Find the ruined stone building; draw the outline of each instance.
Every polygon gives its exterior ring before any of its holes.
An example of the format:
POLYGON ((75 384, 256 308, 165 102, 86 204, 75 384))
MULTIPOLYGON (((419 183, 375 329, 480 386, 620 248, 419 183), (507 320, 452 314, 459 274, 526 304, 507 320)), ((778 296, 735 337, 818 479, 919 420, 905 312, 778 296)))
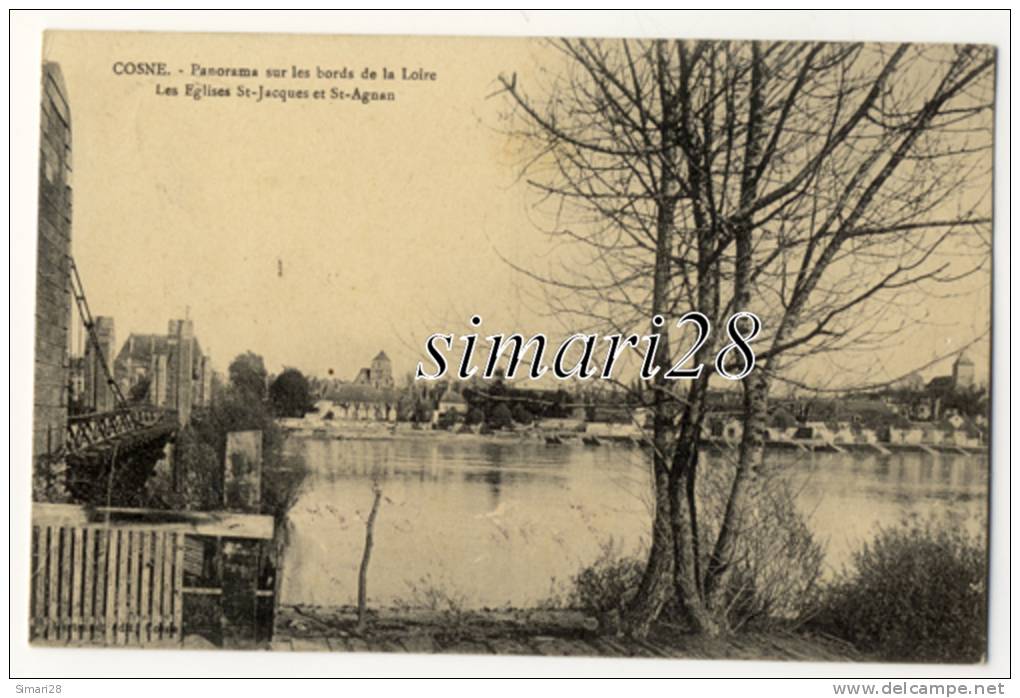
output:
POLYGON ((103 362, 109 367, 114 359, 116 348, 114 318, 106 316, 97 316, 94 321, 94 331, 99 350, 90 341, 86 343, 83 361, 83 383, 82 404, 88 411, 97 412, 111 411, 116 408, 116 398, 112 389, 108 384, 107 375, 103 362))
POLYGON ((114 375, 124 395, 138 396, 144 393, 144 400, 154 406, 177 410, 180 424, 188 423, 192 409, 208 406, 211 398, 212 371, 208 357, 203 355, 200 344, 194 333, 194 322, 186 319, 169 321, 166 335, 131 333, 114 361, 114 375))

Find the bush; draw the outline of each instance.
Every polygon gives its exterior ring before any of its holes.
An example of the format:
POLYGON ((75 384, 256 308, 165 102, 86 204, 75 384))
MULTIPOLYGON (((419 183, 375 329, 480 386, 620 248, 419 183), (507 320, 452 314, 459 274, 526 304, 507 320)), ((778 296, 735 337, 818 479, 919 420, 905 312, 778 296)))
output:
MULTIPOLYGON (((820 583, 824 560, 824 550, 815 539, 796 503, 795 486, 781 472, 759 472, 747 483, 749 504, 741 520, 724 592, 726 608, 725 622, 730 630, 765 629, 775 625, 789 627, 802 621, 807 610, 815 607, 821 591, 820 583)), ((697 484, 697 505, 699 512, 699 531, 701 536, 702 569, 706 569, 730 493, 736 465, 730 458, 709 461, 700 469, 697 484)))
POLYGON ((613 539, 611 537, 602 547, 599 557, 591 565, 584 568, 571 579, 571 588, 567 598, 567 606, 581 610, 597 617, 623 608, 637 590, 640 584, 643 571, 642 560, 621 556, 613 539))
POLYGON ((456 425, 459 420, 459 414, 454 411, 447 411, 439 416, 436 422, 436 427, 439 429, 448 429, 456 425))
POLYGON ((813 625, 849 641, 859 649, 888 661, 973 663, 981 661, 986 649, 986 552, 983 537, 970 536, 960 529, 960 520, 912 520, 901 522, 898 527, 882 529, 873 541, 855 553, 852 565, 828 589, 813 625))
MULTIPOLYGON (((787 629, 802 622, 808 609, 815 609, 821 591, 820 582, 824 554, 797 508, 791 483, 781 475, 760 475, 748 485, 754 504, 745 512, 723 592, 726 628, 733 631, 749 629, 765 630, 777 625, 787 629)), ((573 577, 569 601, 573 606, 599 616, 624 607, 640 585, 646 557, 622 557, 611 540, 602 550, 598 559, 573 577)), ((707 461, 699 473, 696 493, 699 516, 699 543, 701 570, 707 569, 736 466, 728 459, 707 461)), ((679 603, 669 602, 663 614, 681 625, 686 619, 679 603)))
POLYGON ((465 425, 476 425, 485 420, 485 416, 481 409, 473 406, 467 414, 465 420, 465 425))
POLYGON ((145 482, 146 506, 186 510, 215 510, 223 508, 223 482, 227 435, 231 432, 257 430, 262 434, 262 468, 260 512, 272 516, 280 524, 299 494, 308 471, 301 456, 284 454, 284 433, 276 423, 269 406, 233 384, 221 390, 219 398, 209 409, 194 412, 190 424, 179 432, 175 446, 175 456, 180 486, 175 486, 173 474, 166 468, 145 482))
POLYGON ((513 426, 513 417, 510 409, 506 404, 502 403, 494 408, 488 420, 488 426, 494 429, 508 428, 513 426))
POLYGON ((531 424, 534 420, 532 413, 527 408, 520 404, 514 406, 512 412, 513 420, 520 424, 527 425, 531 424))

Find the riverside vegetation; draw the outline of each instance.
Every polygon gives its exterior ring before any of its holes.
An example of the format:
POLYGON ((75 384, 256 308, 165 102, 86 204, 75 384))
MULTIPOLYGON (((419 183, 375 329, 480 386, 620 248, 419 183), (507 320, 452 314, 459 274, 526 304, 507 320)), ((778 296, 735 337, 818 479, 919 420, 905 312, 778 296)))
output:
MULTIPOLYGON (((744 540, 748 545, 737 572, 743 583, 728 605, 730 627, 736 635, 756 636, 793 633, 801 637, 843 641, 863 658, 893 662, 974 663, 983 661, 986 653, 987 627, 986 586, 987 572, 984 540, 964 532, 954 518, 907 518, 895 527, 880 528, 874 540, 859 547, 850 564, 829 581, 822 580, 818 545, 803 524, 785 515, 768 520, 774 512, 744 540), (777 557, 761 558, 775 552, 777 557)), ((571 592, 565 602, 601 619, 603 625, 628 603, 640 584, 643 559, 619 556, 610 543, 598 560, 573 578, 571 592)), ((668 607, 658 624, 674 632, 685 632, 682 609, 668 607)))

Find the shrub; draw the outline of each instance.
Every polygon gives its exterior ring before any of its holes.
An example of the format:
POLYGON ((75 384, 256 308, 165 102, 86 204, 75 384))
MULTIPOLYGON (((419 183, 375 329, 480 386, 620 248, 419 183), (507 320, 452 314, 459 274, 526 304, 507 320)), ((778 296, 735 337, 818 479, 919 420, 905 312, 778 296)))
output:
POLYGON ((513 420, 520 424, 526 425, 530 424, 535 420, 532 414, 525 406, 518 404, 514 406, 512 412, 513 420))
MULTIPOLYGON (((820 583, 824 560, 824 550, 815 539, 796 503, 795 490, 789 479, 780 472, 758 472, 748 484, 748 504, 740 522, 724 590, 725 622, 730 630, 761 629, 778 624, 788 627, 801 621, 806 610, 814 607, 821 590, 820 583)), ((730 493, 736 464, 726 457, 706 462, 699 471, 697 493, 702 559, 702 569, 706 569, 730 493)))
POLYGON ((902 522, 899 526, 880 530, 876 538, 855 553, 852 564, 827 590, 814 625, 849 641, 859 649, 889 661, 974 663, 982 660, 986 645, 986 554, 983 537, 969 535, 961 529, 959 520, 915 519, 902 522))
POLYGON ((590 565, 584 568, 571 579, 571 588, 567 598, 567 605, 584 611, 596 617, 623 608, 637 590, 642 577, 643 565, 641 560, 622 556, 614 540, 611 538, 602 545, 599 557, 590 565))
POLYGON ((513 426, 513 418, 510 408, 504 403, 499 403, 492 411, 487 423, 492 429, 501 429, 513 426))
POLYGON ((439 416, 436 423, 437 428, 442 429, 448 429, 457 424, 460 418, 458 413, 454 411, 447 411, 439 416))
MULTIPOLYGON (((723 593, 725 624, 729 630, 766 629, 774 625, 789 627, 801 621, 807 609, 817 607, 824 551, 816 541, 796 506, 790 482, 781 475, 761 475, 748 485, 753 502, 742 519, 723 593)), ((640 585, 646 558, 622 557, 611 540, 595 562, 573 577, 569 601, 573 606, 598 616, 624 607, 640 585)), ((696 493, 700 528, 701 570, 706 569, 722 517, 735 469, 732 461, 722 458, 706 462, 699 475, 696 493)), ((669 603, 664 610, 665 614, 681 624, 685 618, 678 603, 669 603)))
POLYGON ((179 432, 174 448, 180 486, 174 482, 173 473, 165 468, 145 483, 146 505, 161 508, 196 510, 215 510, 223 507, 223 478, 227 436, 230 432, 256 430, 262 433, 262 470, 260 512, 272 516, 280 524, 298 496, 309 471, 301 456, 284 454, 284 433, 276 423, 266 402, 252 399, 250 395, 232 385, 221 390, 218 400, 208 409, 193 413, 191 423, 179 432))
POLYGON ((305 482, 310 472, 303 458, 297 455, 282 455, 277 458, 264 464, 261 487, 261 513, 272 515, 278 524, 282 523, 300 495, 305 482))
POLYGON ((465 425, 476 425, 485 420, 485 416, 481 409, 473 406, 467 414, 465 420, 465 425))

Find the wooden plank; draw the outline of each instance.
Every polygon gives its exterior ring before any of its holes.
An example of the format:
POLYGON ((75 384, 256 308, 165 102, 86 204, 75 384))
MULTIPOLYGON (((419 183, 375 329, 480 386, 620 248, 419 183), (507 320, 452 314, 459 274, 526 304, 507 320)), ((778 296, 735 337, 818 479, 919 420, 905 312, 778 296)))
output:
POLYGON ((128 543, 127 550, 126 601, 125 610, 125 635, 123 639, 123 644, 128 644, 136 638, 136 619, 138 576, 137 549, 138 533, 130 530, 127 534, 128 543))
POLYGON ((70 617, 69 639, 73 641, 80 641, 82 637, 82 596, 84 565, 84 529, 75 527, 71 538, 73 545, 71 553, 72 575, 72 582, 70 600, 70 617))
POLYGON ((94 602, 95 591, 94 587, 95 573, 95 559, 96 539, 99 531, 95 529, 85 529, 83 533, 84 575, 82 611, 82 630, 80 638, 88 641, 92 641, 95 628, 95 611, 94 602))
POLYGON ((191 538, 186 538, 185 543, 184 560, 185 574, 201 577, 204 570, 205 552, 205 547, 201 539, 191 538))
POLYGON ((117 582, 119 566, 119 560, 120 532, 114 531, 107 531, 106 541, 107 559, 106 571, 105 602, 105 641, 107 645, 116 644, 117 606, 117 582))
POLYGON ((175 544, 173 594, 174 618, 174 638, 183 639, 182 623, 183 619, 182 587, 183 589, 183 567, 184 535, 180 533, 175 533, 174 538, 175 544))
POLYGON ((165 533, 158 531, 153 533, 154 541, 154 551, 152 563, 152 589, 151 594, 152 616, 152 636, 154 640, 161 639, 163 630, 163 609, 162 605, 163 587, 163 564, 165 533))
POLYGON ((35 526, 30 527, 30 572, 29 587, 30 591, 29 618, 29 637, 30 641, 36 637, 37 633, 36 619, 38 618, 38 596, 36 586, 36 582, 38 571, 38 532, 35 526))
POLYGON ((128 530, 157 530, 201 536, 253 539, 273 539, 273 516, 222 511, 206 512, 174 512, 163 510, 117 507, 86 507, 68 504, 34 503, 32 511, 33 524, 40 525, 86 526, 108 525, 111 529, 128 530))
POLYGON ((172 621, 173 557, 174 534, 163 532, 164 542, 164 549, 162 559, 162 633, 161 638, 165 639, 173 637, 172 621))
POLYGON ((46 621, 46 640, 53 640, 57 639, 57 622, 59 610, 59 602, 58 598, 59 588, 59 563, 60 541, 60 528, 56 526, 47 526, 48 538, 47 542, 49 563, 48 568, 48 611, 46 621))
POLYGON ((105 627, 105 593, 107 581, 107 553, 108 531, 101 529, 94 529, 96 540, 96 573, 95 586, 94 623, 93 640, 98 641, 102 637, 105 627))
POLYGON ((59 612, 58 639, 70 640, 72 599, 71 598, 73 569, 72 564, 73 529, 68 527, 61 527, 60 579, 59 612))
POLYGON ((127 599, 128 595, 127 584, 129 565, 130 531, 120 531, 118 538, 118 569, 116 593, 117 597, 116 616, 113 641, 115 645, 124 644, 126 636, 127 608, 127 599))
POLYGON ((32 619, 31 628, 32 638, 42 637, 45 631, 46 603, 47 532, 47 528, 39 526, 33 526, 32 537, 34 551, 32 584, 33 592, 32 619))
POLYGON ((141 642, 149 642, 152 638, 151 634, 152 618, 150 603, 151 571, 151 550, 153 533, 144 531, 141 535, 141 567, 139 605, 139 636, 141 642))

